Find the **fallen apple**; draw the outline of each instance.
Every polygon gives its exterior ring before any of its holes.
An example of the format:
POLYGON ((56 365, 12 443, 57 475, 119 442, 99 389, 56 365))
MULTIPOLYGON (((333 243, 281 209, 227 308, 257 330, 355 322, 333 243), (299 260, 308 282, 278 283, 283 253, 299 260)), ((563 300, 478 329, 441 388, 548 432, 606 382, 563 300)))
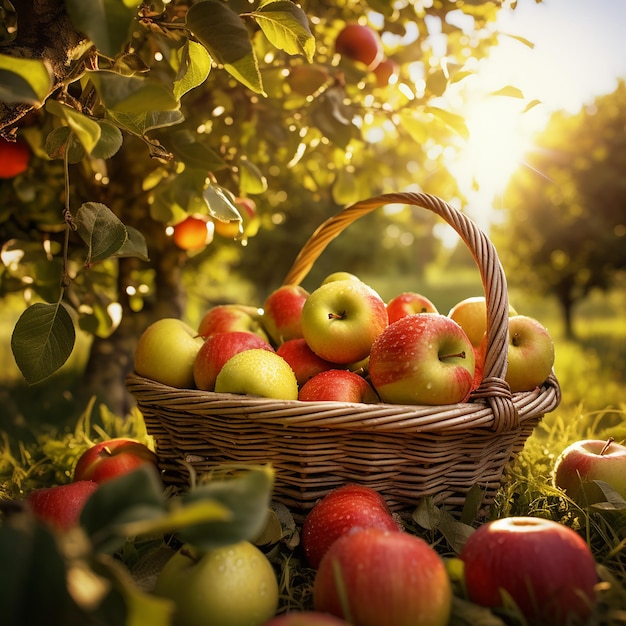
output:
POLYGON ((146 463, 150 463, 157 470, 157 455, 144 444, 138 441, 126 438, 115 438, 97 443, 87 449, 79 458, 75 466, 73 476, 73 481, 89 480, 99 483, 128 473, 146 463))
POLYGON ((608 484, 626 500, 626 446, 616 442, 612 439, 604 440, 587 439, 574 442, 565 448, 557 458, 553 473, 553 479, 555 486, 563 489, 568 496, 582 504, 589 504, 603 500, 600 488, 591 481, 602 481, 608 484))
POLYGON ((89 497, 96 491, 99 485, 95 482, 90 480, 79 480, 72 483, 37 489, 29 493, 26 498, 26 502, 36 517, 59 531, 67 531, 78 524, 82 510, 89 497))
POLYGON ((301 540, 305 555, 311 567, 317 569, 323 556, 338 538, 358 528, 376 528, 392 531, 399 531, 400 527, 393 517, 383 497, 371 487, 350 483, 334 489, 316 503, 306 516, 303 523, 301 540))
POLYGON ((443 560, 431 546, 420 538, 405 532, 388 531, 377 528, 367 528, 353 531, 338 538, 330 547, 322 559, 315 577, 313 591, 313 603, 315 610, 328 612, 348 620, 354 626, 447 626, 451 613, 452 589, 443 560))
POLYGON ((493 608, 504 606, 504 591, 513 600, 529 624, 559 626, 572 623, 572 618, 581 624, 590 614, 595 601, 595 586, 598 580, 594 558, 586 542, 570 527, 550 520, 533 517, 509 517, 485 523, 468 538, 460 554, 464 567, 465 583, 469 600, 480 605, 493 608))

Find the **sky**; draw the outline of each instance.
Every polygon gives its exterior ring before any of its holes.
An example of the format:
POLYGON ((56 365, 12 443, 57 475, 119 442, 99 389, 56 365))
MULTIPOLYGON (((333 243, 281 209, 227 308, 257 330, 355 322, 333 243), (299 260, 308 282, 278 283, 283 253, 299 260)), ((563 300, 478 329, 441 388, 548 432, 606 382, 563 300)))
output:
POLYGON ((522 161, 523 155, 532 145, 533 135, 544 127, 553 111, 562 110, 575 113, 597 96, 611 93, 616 88, 618 77, 626 78, 626 0, 545 0, 539 4, 532 0, 519 0, 516 9, 500 9, 497 25, 498 31, 529 40, 535 45, 532 49, 512 37, 500 36, 501 43, 479 67, 470 90, 469 110, 465 111, 471 136, 467 149, 455 170, 461 186, 470 187, 474 178, 480 183, 481 192, 468 192, 470 203, 468 211, 482 226, 489 222, 494 199, 506 184, 511 173, 522 161), (490 92, 512 84, 522 91, 523 99, 489 96, 490 92), (524 113, 526 105, 537 99, 540 103, 524 113))

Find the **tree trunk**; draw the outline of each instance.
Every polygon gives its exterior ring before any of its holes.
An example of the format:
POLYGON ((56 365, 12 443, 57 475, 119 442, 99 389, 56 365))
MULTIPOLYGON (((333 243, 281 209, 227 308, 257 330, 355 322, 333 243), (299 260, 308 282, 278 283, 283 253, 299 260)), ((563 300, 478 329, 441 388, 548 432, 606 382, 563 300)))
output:
POLYGON ((573 323, 573 313, 574 299, 568 289, 557 294, 557 296, 561 310, 561 312, 564 328, 565 337, 569 340, 575 340, 576 338, 573 323))

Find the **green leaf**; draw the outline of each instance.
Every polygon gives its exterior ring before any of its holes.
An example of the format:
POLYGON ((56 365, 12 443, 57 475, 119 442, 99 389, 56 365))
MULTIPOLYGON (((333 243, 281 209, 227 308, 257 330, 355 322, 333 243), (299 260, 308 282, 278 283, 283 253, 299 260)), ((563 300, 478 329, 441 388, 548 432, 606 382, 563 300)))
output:
POLYGON ((240 191, 241 195, 258 194, 264 193, 267 189, 267 180, 258 167, 247 158, 241 158, 239 165, 239 183, 240 191))
POLYGON ((122 246, 113 256, 118 257, 134 257, 145 261, 149 261, 148 250, 146 240, 142 233, 133 227, 129 226, 125 226, 128 235, 126 240, 122 246))
POLYGON ((68 126, 62 126, 51 131, 46 137, 45 148, 46 152, 51 159, 55 159, 64 160, 66 152, 68 153, 68 162, 72 164, 80 162, 86 155, 85 150, 78 138, 68 126))
POLYGON ((140 3, 135 1, 125 0, 101 0, 95 3, 82 0, 66 0, 65 5, 68 13, 76 29, 86 35, 95 45, 101 53, 111 58, 121 52, 124 44, 128 39, 131 26, 137 15, 137 11, 140 3))
POLYGON ((187 27, 208 51, 210 55, 238 80, 256 93, 263 93, 261 76, 247 29, 240 16, 225 3, 218 0, 206 0, 192 6, 187 13, 186 20, 187 27))
POLYGON ((105 159, 109 159, 119 151, 123 143, 123 137, 119 128, 110 122, 103 120, 96 120, 101 130, 100 138, 91 153, 94 158, 105 159))
POLYGON ((78 139, 85 150, 90 155, 101 137, 101 128, 99 124, 78 111, 70 107, 55 100, 48 100, 45 107, 47 111, 63 120, 78 139))
POLYGON ((11 346, 15 360, 26 381, 31 385, 43 381, 60 368, 66 361, 72 352, 75 341, 75 330, 70 314, 61 303, 52 304, 36 303, 27 308, 21 315, 14 328, 11 340, 11 346))
POLYGON ((41 105, 52 88, 53 82, 52 76, 46 64, 42 60, 17 58, 0 53, 0 101, 6 103, 22 103, 41 105))
POLYGON ((121 249, 128 237, 126 227, 105 204, 91 202, 86 202, 79 208, 75 220, 78 234, 88 246, 87 265, 109 258, 121 249))
POLYGON ((463 117, 445 110, 438 107, 429 106, 424 108, 427 113, 430 113, 441 121, 449 128, 466 140, 469 138, 469 131, 463 117))
POLYGON ((172 93, 164 84, 152 79, 135 76, 124 76, 110 72, 102 71, 89 72, 89 74, 106 108, 116 112, 131 114, 144 114, 148 111, 168 111, 178 109, 179 103, 172 93))
POLYGON ((313 61, 315 50, 315 40, 310 30, 309 23, 306 13, 294 3, 288 0, 280 0, 265 4, 252 14, 258 24, 269 41, 276 47, 292 55, 302 54, 309 62, 313 61))
POLYGON ((490 95, 495 96, 503 96, 522 99, 524 98, 523 92, 519 88, 509 85, 502 88, 491 93, 490 95))
POLYGON ((187 92, 203 83, 209 75, 211 67, 211 58, 205 47, 195 41, 189 40, 181 49, 174 51, 181 69, 182 73, 181 78, 174 81, 173 92, 175 98, 179 99, 187 92))
POLYGON ((222 169, 226 166, 226 162, 215 152, 208 146, 198 141, 198 136, 187 130, 182 130, 171 135, 171 147, 175 157, 183 162, 189 167, 199 169, 208 172, 222 169))
POLYGON ((234 198, 230 194, 220 187, 216 185, 210 185, 203 191, 203 198, 208 207, 209 213, 213 218, 226 222, 233 221, 237 221, 241 222, 242 218, 234 202, 234 198))
POLYGON ((253 467, 233 477, 213 478, 208 482, 200 485, 181 495, 182 503, 187 506, 195 502, 208 499, 227 507, 232 513, 232 518, 227 521, 213 521, 182 529, 179 534, 181 541, 190 543, 200 550, 207 550, 243 540, 251 541, 261 534, 265 526, 269 509, 274 480, 274 471, 268 466, 263 467, 253 467))
POLYGON ((404 129, 417 144, 421 145, 425 143, 428 138, 428 132, 427 128, 428 124, 424 117, 417 112, 411 109, 401 109, 398 113, 400 120, 399 126, 404 129))
POLYGON ((141 136, 145 135, 149 130, 171 126, 183 122, 184 118, 183 114, 179 111, 158 111, 152 112, 130 113, 119 112, 108 110, 107 114, 109 118, 115 121, 118 125, 132 133, 141 136))

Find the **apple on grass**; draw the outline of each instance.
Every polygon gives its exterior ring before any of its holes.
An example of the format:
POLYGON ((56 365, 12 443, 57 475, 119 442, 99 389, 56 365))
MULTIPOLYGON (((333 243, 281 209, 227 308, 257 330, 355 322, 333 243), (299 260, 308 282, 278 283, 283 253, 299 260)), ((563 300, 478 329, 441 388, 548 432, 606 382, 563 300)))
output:
POLYGON ((388 325, 386 305, 377 292, 361 281, 348 279, 332 281, 322 285, 312 292, 302 308, 302 329, 304 338, 311 349, 323 359, 338 364, 347 364, 359 361, 367 356, 375 339, 388 325))
POLYGON ((594 439, 587 439, 574 442, 563 450, 556 461, 553 473, 553 479, 555 486, 563 489, 569 497, 582 504, 590 504, 605 500, 598 485, 591 481, 601 481, 608 484, 626 500, 626 447, 610 438, 606 440, 594 439))
POLYGON ((195 359, 203 343, 203 339, 187 324, 176 318, 163 318, 149 325, 139 337, 134 356, 134 369, 137 374, 163 384, 178 388, 193 388, 194 384, 193 375, 193 370, 195 359))
POLYGON ((82 510, 89 497, 97 490, 99 484, 90 480, 77 480, 72 483, 37 489, 27 494, 26 501, 33 513, 37 518, 59 531, 66 531, 78 525, 82 510))
POLYGON ((132 471, 145 463, 151 464, 157 470, 157 458, 155 453, 143 443, 132 439, 124 438, 114 438, 94 444, 85 451, 79 458, 75 466, 73 476, 73 481, 89 480, 99 483, 123 475, 132 471))
POLYGON ((323 359, 314 353, 307 344, 304 338, 300 337, 285 341, 276 349, 276 353, 283 357, 291 367, 295 374, 299 387, 303 385, 314 376, 319 373, 337 367, 337 365, 323 359))
POLYGON ((372 345, 369 362, 369 374, 371 382, 381 399, 387 403, 434 405, 453 404, 466 401, 471 393, 475 371, 475 356, 473 346, 459 325, 445 315, 430 313, 405 316, 387 327, 372 345))
POLYGON ((200 552, 190 545, 184 545, 164 565, 157 579, 154 590, 155 595, 173 600, 175 604, 174 624, 180 626, 261 626, 275 615, 278 606, 279 594, 277 580, 273 567, 265 555, 250 542, 244 541, 205 552, 200 552))
POLYGON ((344 369, 329 369, 313 376, 300 388, 298 399, 302 401, 321 402, 327 401, 365 403, 375 403, 379 402, 378 396, 368 381, 357 373, 344 369))
POLYGON ((387 304, 387 311, 390 324, 407 315, 421 313, 439 313, 433 302, 426 297, 416 292, 404 292, 393 297, 387 304))
MULTIPOLYGON (((474 296, 462 300, 453 306, 447 315, 459 324, 466 333, 472 343, 475 347, 479 347, 487 328, 487 315, 486 300, 485 296, 474 296)), ((517 315, 517 311, 509 304, 509 317, 517 315)))
POLYGON ((195 385, 199 390, 214 391, 216 378, 225 363, 234 355, 245 350, 258 348, 273 351, 275 350, 269 343, 258 334, 247 331, 232 331, 210 335, 203 343, 195 359, 193 371, 195 385))
POLYGON ((275 352, 260 348, 253 348, 238 353, 233 356, 224 364, 216 378, 215 387, 215 393, 225 393, 244 394, 282 400, 297 400, 298 394, 298 386, 295 374, 287 362, 275 352))
POLYGON ((485 523, 468 538, 460 554, 464 567, 465 583, 469 599, 476 604, 488 607, 502 607, 505 601, 504 592, 511 598, 529 623, 562 626, 573 622, 582 624, 591 612, 595 599, 595 586, 598 580, 594 558, 586 542, 571 528, 551 520, 532 517, 509 517, 485 523))
POLYGON ((517 315, 509 318, 508 364, 505 379, 513 392, 530 391, 541 385, 549 376, 554 365, 555 353, 553 341, 547 329, 537 320, 528 316, 517 315))
POLYGON ((322 559, 315 577, 313 589, 313 603, 315 610, 328 612, 346 619, 354 626, 447 626, 451 614, 452 596, 451 584, 443 560, 427 542, 410 533, 384 530, 377 528, 364 528, 342 535, 330 547, 322 559))
POLYGON ((268 295, 263 305, 263 313, 262 317, 264 328, 275 345, 278 346, 287 340, 303 336, 301 322, 302 310, 305 302, 309 296, 309 292, 299 285, 282 285, 268 295))
POLYGON ((205 339, 211 335, 224 332, 243 331, 252 332, 259 335, 269 343, 269 338, 263 326, 262 319, 262 310, 252 306, 240 304, 222 304, 210 307, 204 314, 198 327, 198 335, 205 339))
POLYGON ((365 485, 349 483, 333 490, 320 500, 315 505, 307 514, 303 523, 301 540, 305 555, 312 568, 317 569, 323 556, 338 538, 359 528, 369 528, 373 527, 390 531, 400 531, 400 527, 394 519, 383 497, 372 488, 365 485))

